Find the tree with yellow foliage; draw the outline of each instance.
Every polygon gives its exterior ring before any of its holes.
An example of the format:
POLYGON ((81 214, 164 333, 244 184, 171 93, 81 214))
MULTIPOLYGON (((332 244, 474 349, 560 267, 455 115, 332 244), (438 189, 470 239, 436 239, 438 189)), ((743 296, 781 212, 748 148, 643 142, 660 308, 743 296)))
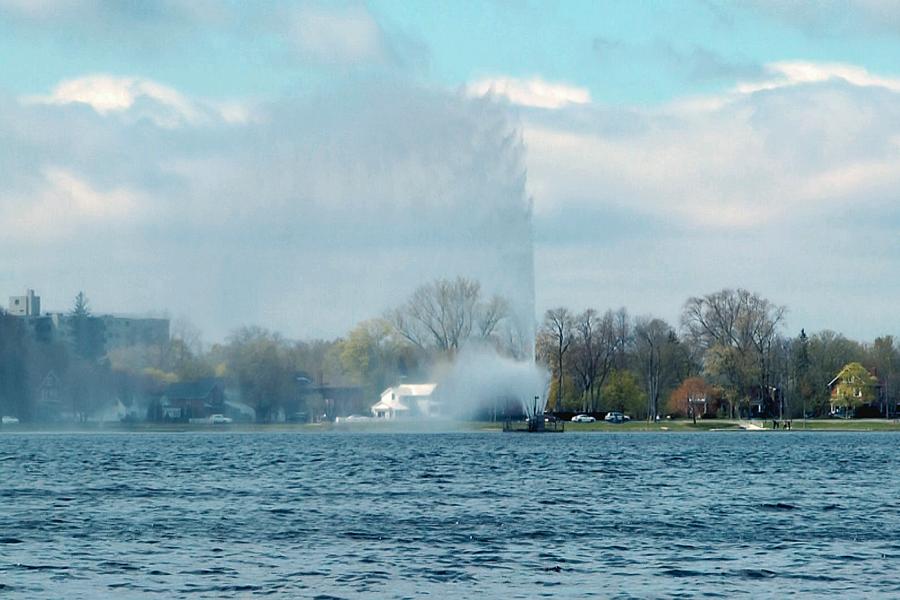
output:
POLYGON ((844 366, 835 378, 832 390, 832 397, 833 403, 846 409, 848 413, 856 408, 870 403, 875 400, 878 381, 864 366, 857 362, 851 362, 844 366))

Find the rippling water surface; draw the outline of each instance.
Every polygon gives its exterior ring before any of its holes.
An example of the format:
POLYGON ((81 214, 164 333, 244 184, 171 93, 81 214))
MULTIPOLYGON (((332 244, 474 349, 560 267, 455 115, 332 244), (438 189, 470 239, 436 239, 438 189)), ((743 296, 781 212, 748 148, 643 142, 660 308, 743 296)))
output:
POLYGON ((490 433, 454 434, 12 434, 0 436, 0 595, 28 598, 256 597, 460 597, 513 598, 568 597, 777 598, 786 597, 900 597, 900 482, 897 434, 758 433, 517 435, 490 433))

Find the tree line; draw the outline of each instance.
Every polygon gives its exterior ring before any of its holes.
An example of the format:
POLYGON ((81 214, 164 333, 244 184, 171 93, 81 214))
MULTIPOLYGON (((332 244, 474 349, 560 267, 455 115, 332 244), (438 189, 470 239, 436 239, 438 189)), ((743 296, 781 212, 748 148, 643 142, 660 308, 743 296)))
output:
POLYGON ((87 297, 80 292, 66 318, 68 330, 63 338, 37 335, 26 319, 0 312, 0 413, 26 420, 55 420, 60 416, 47 413, 52 410, 81 421, 118 405, 139 406, 148 398, 161 396, 170 384, 210 378, 221 380, 237 399, 253 408, 258 421, 268 421, 287 414, 323 414, 328 387, 353 386, 361 389, 361 396, 371 405, 383 389, 402 381, 416 381, 427 377, 436 361, 452 360, 464 345, 483 345, 517 358, 527 354, 522 332, 513 325, 508 302, 498 296, 485 296, 478 282, 460 277, 452 280, 435 280, 416 289, 407 301, 379 317, 356 324, 345 336, 329 340, 289 340, 276 331, 254 326, 239 327, 221 343, 204 345, 199 331, 186 322, 173 323, 168 341, 108 349, 102 319, 91 314, 87 297), (48 406, 45 382, 51 372, 56 379, 59 397, 48 406))
POLYGON ((54 378, 54 389, 61 388, 66 390, 67 410, 75 420, 83 420, 98 408, 97 399, 103 397, 106 389, 114 387, 115 379, 105 355, 103 322, 91 315, 87 299, 83 293, 79 293, 67 321, 69 344, 51 337, 41 327, 31 327, 28 321, 0 310, 0 412, 5 416, 13 416, 27 420, 46 420, 54 416, 41 412, 42 407, 38 401, 49 379, 54 378))
POLYGON ((724 290, 686 300, 677 326, 652 315, 632 317, 625 308, 574 312, 564 307, 547 310, 534 336, 520 328, 505 298, 485 295, 479 283, 462 277, 423 284, 403 303, 380 316, 357 324, 344 336, 329 340, 292 341, 273 331, 251 326, 238 328, 221 343, 204 345, 199 331, 185 322, 175 322, 165 343, 106 349, 102 320, 91 314, 86 296, 79 294, 68 317, 68 340, 47 339, 29 328, 24 319, 0 312, 0 413, 30 420, 47 419, 45 382, 50 372, 58 379, 57 407, 79 420, 118 404, 137 407, 145 398, 163 393, 169 384, 213 377, 222 381, 264 421, 299 411, 320 415, 326 398, 320 390, 328 386, 355 386, 364 398, 374 400, 382 390, 397 383, 427 380, 439 362, 452 362, 464 346, 480 346, 519 360, 534 354, 552 375, 546 402, 549 410, 572 412, 622 411, 636 418, 690 415, 692 398, 706 398, 706 410, 727 418, 749 413, 751 403, 763 401, 786 416, 827 415, 831 399, 827 385, 847 364, 858 363, 876 376, 886 400, 895 407, 900 389, 900 350, 890 334, 862 344, 829 330, 808 334, 802 330, 792 337, 785 333, 785 308, 746 290, 724 290))
POLYGON ((536 339, 537 355, 554 374, 547 403, 552 410, 586 412, 618 410, 643 418, 672 415, 687 416, 696 409, 691 401, 705 399, 704 410, 725 418, 750 414, 752 404, 772 417, 827 416, 833 399, 828 385, 848 364, 857 363, 872 376, 866 391, 841 396, 845 404, 860 406, 879 385, 885 406, 894 407, 900 395, 900 350, 891 335, 880 336, 869 344, 854 341, 828 329, 808 336, 804 329, 792 337, 785 333, 786 308, 745 289, 725 289, 702 296, 691 297, 684 303, 678 327, 653 316, 630 317, 625 308, 600 312, 592 308, 576 314, 564 306, 546 311, 536 339))

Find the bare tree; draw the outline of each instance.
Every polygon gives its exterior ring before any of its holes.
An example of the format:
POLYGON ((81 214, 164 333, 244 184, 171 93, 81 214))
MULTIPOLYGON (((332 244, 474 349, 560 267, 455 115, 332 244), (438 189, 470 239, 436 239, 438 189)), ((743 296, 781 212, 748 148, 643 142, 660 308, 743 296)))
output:
POLYGON ((597 358, 596 363, 596 374, 594 378, 594 385, 596 392, 592 409, 596 410, 599 405, 600 392, 612 372, 618 369, 624 369, 627 336, 630 328, 627 322, 627 313, 623 307, 617 311, 607 310, 600 321, 596 347, 597 358))
POLYGON ((479 307, 476 316, 476 323, 480 337, 485 338, 490 338, 493 334, 498 326, 509 314, 510 310, 508 301, 501 297, 495 295, 486 303, 479 307))
POLYGON ((565 368, 564 360, 573 341, 573 319, 569 309, 562 307, 558 308, 547 310, 538 335, 538 343, 539 353, 548 363, 552 363, 552 368, 557 378, 556 397, 554 407, 557 412, 562 408, 563 387, 565 368))
POLYGON ((662 391, 665 387, 675 384, 681 375, 685 375, 688 370, 689 358, 686 350, 682 348, 673 328, 664 320, 648 317, 640 317, 635 320, 634 333, 634 356, 645 382, 648 405, 648 420, 652 420, 660 413, 660 400, 662 391))
POLYGON ((576 317, 572 317, 572 342, 570 366, 582 399, 582 412, 595 411, 599 408, 600 391, 612 371, 626 368, 628 343, 631 335, 631 329, 627 311, 623 308, 616 311, 609 310, 601 316, 593 309, 587 309, 576 317))
POLYGON ((573 336, 574 340, 572 364, 572 368, 575 374, 582 399, 582 412, 594 411, 599 390, 596 381, 603 357, 603 345, 601 341, 601 320, 596 310, 589 308, 573 319, 573 336))
POLYGON ((613 367, 617 370, 624 370, 628 368, 628 349, 632 340, 631 321, 626 308, 621 306, 617 311, 610 313, 612 317, 612 338, 614 346, 613 349, 613 367))
POLYGON ((755 385, 764 390, 769 386, 772 373, 772 354, 777 344, 786 309, 746 290, 725 289, 702 297, 691 297, 685 304, 682 314, 682 326, 695 343, 704 350, 704 367, 711 373, 723 376, 736 396, 749 398, 750 387, 755 385))
POLYGON ((577 377, 577 382, 582 395, 582 411, 597 411, 600 390, 613 365, 616 346, 615 321, 612 311, 608 311, 602 317, 593 309, 587 309, 574 319, 574 339, 572 367, 577 377))
POLYGON ((418 288, 404 305, 388 314, 388 319, 399 334, 424 352, 435 348, 438 352, 455 355, 463 343, 470 339, 495 340, 498 327, 508 317, 509 305, 505 299, 495 296, 486 302, 481 302, 481 287, 478 282, 461 277, 452 280, 440 279, 418 288))

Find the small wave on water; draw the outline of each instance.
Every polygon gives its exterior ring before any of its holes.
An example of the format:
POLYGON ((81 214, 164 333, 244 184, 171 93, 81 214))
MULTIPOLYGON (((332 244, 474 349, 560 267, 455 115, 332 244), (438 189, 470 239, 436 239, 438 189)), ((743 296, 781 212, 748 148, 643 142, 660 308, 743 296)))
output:
POLYGON ((784 502, 764 502, 760 505, 763 510, 781 511, 785 511, 796 510, 798 507, 792 504, 784 502))
POLYGON ((827 434, 792 436, 573 434, 534 437, 497 434, 260 434, 100 435, 0 435, 3 482, 0 495, 0 593, 36 599, 148 597, 242 598, 475 597, 494 598, 575 597, 616 598, 896 597, 900 586, 900 515, 896 498, 900 486, 894 436, 873 434, 839 436, 841 452, 855 457, 851 466, 832 460, 834 437, 827 434))

